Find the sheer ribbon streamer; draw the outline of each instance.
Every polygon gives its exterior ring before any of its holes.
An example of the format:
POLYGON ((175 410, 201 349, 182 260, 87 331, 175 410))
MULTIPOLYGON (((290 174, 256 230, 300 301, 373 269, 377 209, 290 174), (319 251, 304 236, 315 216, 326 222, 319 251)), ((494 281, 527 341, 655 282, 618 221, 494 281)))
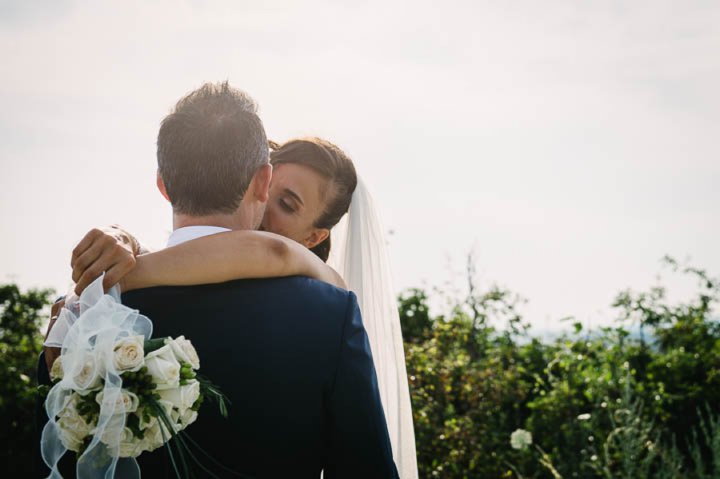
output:
POLYGON ((392 276, 383 227, 372 197, 362 179, 358 177, 358 184, 353 196, 347 217, 333 231, 333 242, 329 262, 345 280, 349 287, 357 296, 365 327, 367 331, 377 373, 379 389, 388 427, 395 462, 402 479, 417 479, 418 475, 414 431, 401 327, 396 296, 392 282, 392 276))
MULTIPOLYGON (((102 283, 104 275, 97 279, 63 309, 45 344, 50 347, 61 347, 62 379, 52 387, 44 404, 49 420, 42 433, 41 448, 43 460, 51 470, 49 478, 56 479, 62 478, 58 468, 58 463, 74 439, 68 428, 62 429, 59 424, 71 404, 74 392, 92 389, 88 394, 95 396, 102 390, 102 395, 96 427, 91 431, 92 438, 77 459, 77 475, 78 479, 140 478, 140 470, 134 458, 119 458, 119 447, 125 428, 125 413, 118 404, 122 388, 122 379, 115 367, 113 357, 115 342, 123 338, 140 335, 150 340, 153 328, 151 320, 120 303, 119 289, 115 286, 108 294, 104 294, 102 283)), ((81 417, 76 415, 69 421, 77 421, 73 425, 79 428, 88 426, 81 417)))

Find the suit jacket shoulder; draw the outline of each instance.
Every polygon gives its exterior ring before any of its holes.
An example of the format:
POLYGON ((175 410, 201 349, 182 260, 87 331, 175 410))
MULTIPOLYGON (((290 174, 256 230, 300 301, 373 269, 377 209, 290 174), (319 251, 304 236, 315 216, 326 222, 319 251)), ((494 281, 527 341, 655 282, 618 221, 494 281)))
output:
MULTIPOLYGON (((304 276, 261 280, 238 280, 220 284, 185 287, 163 287, 134 291, 123 295, 123 302, 148 316, 154 323, 154 337, 183 335, 194 343, 200 357, 200 372, 217 384, 231 400, 230 419, 221 419, 216 409, 203 404, 198 421, 188 428, 188 433, 222 463, 237 471, 257 477, 317 477, 334 452, 329 443, 333 429, 345 415, 354 413, 345 406, 338 408, 338 399, 352 397, 353 383, 337 376, 354 364, 347 360, 345 335, 353 329, 352 350, 371 358, 354 294, 304 276)), ((140 455, 143 473, 152 477, 169 477, 168 461, 159 454, 140 455)), ((363 451, 361 436, 343 439, 348 450, 363 451)), ((360 364, 364 378, 376 378, 371 359, 360 364)), ((375 431, 379 421, 372 424, 375 431)))

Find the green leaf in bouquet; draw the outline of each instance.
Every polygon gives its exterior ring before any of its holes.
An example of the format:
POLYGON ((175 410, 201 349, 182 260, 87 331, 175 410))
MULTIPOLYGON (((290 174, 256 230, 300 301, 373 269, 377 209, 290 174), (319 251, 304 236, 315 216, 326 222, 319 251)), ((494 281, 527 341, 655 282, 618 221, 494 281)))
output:
POLYGON ((128 390, 136 394, 142 402, 151 399, 155 392, 155 386, 152 377, 148 371, 147 367, 143 366, 140 370, 132 372, 131 371, 127 371, 122 374, 123 384, 123 388, 128 390))
POLYGON ((96 399, 96 395, 91 393, 84 396, 82 395, 78 395, 77 410, 80 415, 89 424, 96 422, 100 413, 100 404, 97 403, 96 399))
POLYGON ((180 375, 180 385, 184 385, 188 384, 191 380, 195 379, 197 375, 196 374, 192 367, 189 363, 181 362, 180 375))
POLYGON ((201 406, 204 401, 204 394, 201 392, 198 397, 198 398, 193 404, 190 409, 196 412, 200 411, 201 406))
MULTIPOLYGON (((203 465, 193 452, 191 446, 195 448, 219 468, 237 477, 246 478, 251 477, 232 470, 221 464, 194 441, 183 431, 176 432, 171 419, 165 410, 156 399, 151 399, 152 412, 165 427, 161 427, 161 433, 165 442, 175 474, 179 478, 189 478, 192 472, 187 458, 205 473, 205 477, 220 479, 217 475, 203 465)), ((226 416, 227 410, 224 401, 226 400, 217 387, 206 381, 215 392, 220 395, 220 400, 226 416)), ((202 401, 203 393, 193 406, 193 411, 202 401)))
POLYGON ((228 418, 228 405, 232 403, 217 386, 207 379, 198 375, 196 379, 200 382, 201 388, 201 397, 206 396, 213 402, 217 402, 221 414, 224 418, 228 418))
POLYGON ((86 451, 92 441, 94 436, 91 433, 84 438, 82 443, 79 449, 76 454, 78 458, 86 451))
POLYGON ((218 476, 204 466, 194 455, 185 441, 185 437, 179 433, 175 431, 174 426, 165 409, 155 401, 155 408, 158 414, 159 419, 165 427, 160 429, 171 459, 172 464, 178 478, 186 478, 191 477, 191 470, 186 455, 202 470, 210 477, 214 479, 220 479, 218 476), (166 439, 165 429, 166 427, 170 437, 166 439), (177 462, 174 456, 177 455, 177 462), (182 476, 180 473, 180 468, 182 471, 182 476), (172 453, 174 448, 175 454, 172 453))
POLYGON ((144 439, 145 431, 140 428, 140 417, 136 414, 130 414, 127 416, 126 425, 132 432, 133 436, 141 440, 144 439))
POLYGON ((233 470, 225 466, 219 462, 208 453, 200 446, 187 434, 183 431, 179 432, 177 437, 181 440, 189 455, 197 465, 211 477, 219 479, 219 477, 203 466, 193 453, 188 443, 194 447, 214 464, 219 468, 231 474, 241 478, 254 479, 251 477, 233 470))
POLYGON ((149 353, 157 350, 164 346, 168 337, 164 337, 162 338, 156 338, 145 340, 144 345, 144 354, 146 355, 149 353))
MULTIPOLYGON (((173 451, 173 444, 171 444, 171 440, 176 434, 173 425, 164 408, 160 405, 156 399, 151 399, 150 401, 156 416, 161 423, 160 430, 163 440, 167 448, 169 457, 177 478, 189 477, 189 472, 187 469, 187 465, 183 458, 179 457, 181 461, 180 464, 185 475, 181 475, 173 451), (171 437, 167 437, 165 428, 170 436, 171 437)), ((178 450, 179 456, 181 455, 181 451, 178 450)))

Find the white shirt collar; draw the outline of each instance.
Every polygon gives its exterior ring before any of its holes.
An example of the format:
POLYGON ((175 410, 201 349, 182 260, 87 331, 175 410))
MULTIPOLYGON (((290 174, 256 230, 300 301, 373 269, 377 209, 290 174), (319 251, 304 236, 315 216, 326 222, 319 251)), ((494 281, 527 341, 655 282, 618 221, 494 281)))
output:
POLYGON ((210 226, 190 226, 179 228, 173 231, 168 240, 167 247, 171 247, 185 242, 205 236, 224 232, 231 231, 230 229, 222 227, 210 226))

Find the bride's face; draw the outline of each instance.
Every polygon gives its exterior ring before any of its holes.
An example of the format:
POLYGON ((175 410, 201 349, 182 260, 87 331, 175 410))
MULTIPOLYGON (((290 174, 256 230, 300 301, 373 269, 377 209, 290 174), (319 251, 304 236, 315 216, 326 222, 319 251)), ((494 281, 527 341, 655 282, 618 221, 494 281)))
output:
POLYGON ((274 166, 269 192, 269 199, 260 229, 281 235, 294 240, 310 248, 314 247, 325 239, 329 233, 328 229, 316 228, 313 224, 324 210, 329 184, 328 180, 310 168, 305 166, 291 163, 284 163, 274 166))

